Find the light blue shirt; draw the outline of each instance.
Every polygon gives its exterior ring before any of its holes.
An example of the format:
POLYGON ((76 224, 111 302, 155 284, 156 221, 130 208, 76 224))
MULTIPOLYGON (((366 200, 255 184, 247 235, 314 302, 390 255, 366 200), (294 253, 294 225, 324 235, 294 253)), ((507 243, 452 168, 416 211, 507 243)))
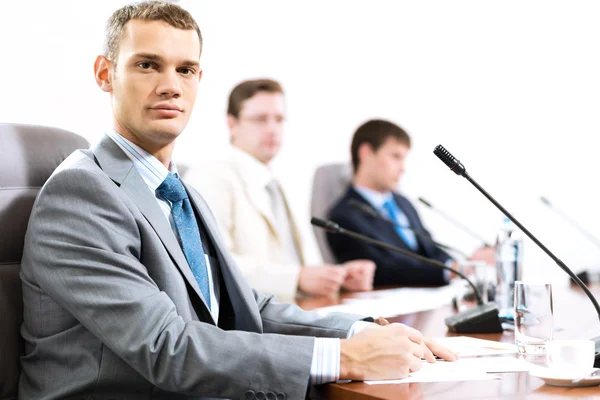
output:
POLYGON ((402 232, 407 241, 411 241, 407 245, 416 249, 418 248, 418 242, 415 233, 411 230, 402 228, 410 228, 410 223, 404 212, 398 207, 396 207, 397 211, 394 216, 389 213, 384 206, 386 202, 391 201, 395 202, 393 192, 389 191, 382 193, 364 187, 354 186, 354 189, 363 197, 383 216, 399 223, 400 227, 397 228, 402 230, 402 232))

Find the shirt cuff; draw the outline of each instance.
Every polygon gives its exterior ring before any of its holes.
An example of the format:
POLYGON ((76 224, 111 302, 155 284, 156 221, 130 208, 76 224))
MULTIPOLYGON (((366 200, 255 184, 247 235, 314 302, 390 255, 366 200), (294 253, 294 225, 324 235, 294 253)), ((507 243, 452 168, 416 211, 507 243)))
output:
POLYGON ((372 325, 374 323, 370 322, 362 321, 357 321, 353 323, 353 324, 350 328, 347 334, 346 338, 349 338, 355 335, 360 332, 367 327, 372 325))
POLYGON ((310 372, 310 378, 311 384, 317 385, 336 381, 339 379, 340 367, 340 339, 334 338, 315 338, 314 345, 312 362, 310 372))

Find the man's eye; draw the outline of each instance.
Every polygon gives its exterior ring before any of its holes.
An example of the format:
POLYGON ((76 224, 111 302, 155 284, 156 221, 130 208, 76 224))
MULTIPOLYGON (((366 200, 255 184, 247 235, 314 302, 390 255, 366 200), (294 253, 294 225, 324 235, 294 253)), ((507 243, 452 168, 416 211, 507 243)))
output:
POLYGON ((194 70, 190 68, 182 68, 181 70, 180 68, 180 73, 184 74, 185 75, 190 75, 194 73, 194 70))
POLYGON ((150 69, 152 67, 151 63, 147 62, 142 62, 137 65, 143 69, 150 69))

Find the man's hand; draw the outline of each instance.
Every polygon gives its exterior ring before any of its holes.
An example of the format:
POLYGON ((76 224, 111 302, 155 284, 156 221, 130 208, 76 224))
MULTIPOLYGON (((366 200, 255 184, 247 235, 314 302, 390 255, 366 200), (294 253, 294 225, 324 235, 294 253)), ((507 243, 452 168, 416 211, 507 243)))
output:
POLYGON ((458 357, 445 347, 430 339, 424 338, 420 332, 407 326, 397 323, 384 325, 388 322, 383 319, 378 319, 378 325, 371 326, 349 339, 341 340, 340 379, 368 380, 375 379, 399 379, 407 377, 411 372, 418 371, 421 367, 423 358, 429 362, 435 362, 434 354, 448 361, 455 361, 458 357))
POLYGON ((351 291, 369 291, 373 289, 373 280, 376 266, 375 263, 369 260, 353 260, 340 265, 340 267, 347 269, 347 274, 342 286, 345 289, 351 291))
POLYGON ((495 265, 495 250, 493 247, 485 246, 486 247, 481 247, 476 250, 469 259, 475 261, 485 261, 489 265, 495 265))
POLYGON ((300 272, 298 285, 300 290, 308 294, 319 296, 329 296, 338 292, 345 279, 347 274, 347 269, 326 264, 325 265, 310 267, 302 267, 300 272))
POLYGON ((349 339, 341 340, 340 373, 340 379, 366 380, 406 378, 411 372, 418 371, 421 367, 421 360, 425 354, 422 344, 423 338, 421 332, 401 324, 392 324, 385 326, 380 326, 374 324, 349 339))

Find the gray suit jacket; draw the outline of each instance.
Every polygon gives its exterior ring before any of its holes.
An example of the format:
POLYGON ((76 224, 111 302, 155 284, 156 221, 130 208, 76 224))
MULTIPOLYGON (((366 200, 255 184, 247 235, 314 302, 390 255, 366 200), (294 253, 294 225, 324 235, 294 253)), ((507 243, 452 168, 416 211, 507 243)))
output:
POLYGON ((306 395, 315 336, 344 338, 352 323, 361 317, 340 314, 326 317, 303 311, 293 305, 281 304, 250 289, 225 248, 212 215, 200 195, 190 188, 186 188, 216 250, 221 278, 221 302, 227 298, 231 307, 222 307, 218 324, 212 318, 173 231, 151 192, 129 159, 110 138, 105 137, 94 149, 74 152, 55 172, 42 189, 36 201, 27 231, 21 274, 24 304, 22 335, 26 343, 19 393, 21 398, 50 399, 74 397, 99 399, 200 398, 234 398, 301 399, 306 395))

